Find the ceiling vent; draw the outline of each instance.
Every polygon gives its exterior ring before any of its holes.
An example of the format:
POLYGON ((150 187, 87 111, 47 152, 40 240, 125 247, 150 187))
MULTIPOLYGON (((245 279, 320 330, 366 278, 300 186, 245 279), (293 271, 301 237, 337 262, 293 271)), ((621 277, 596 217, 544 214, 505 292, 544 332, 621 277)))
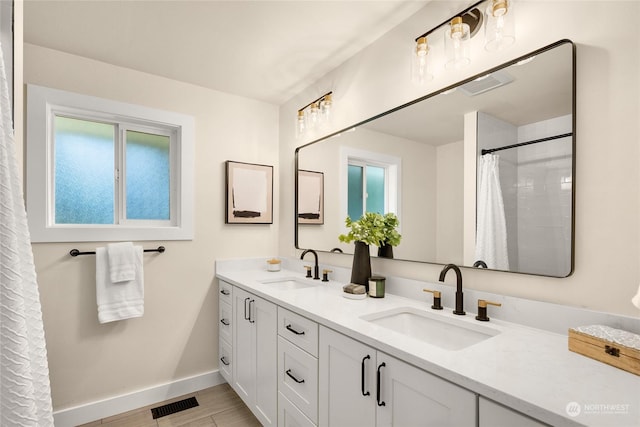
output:
POLYGON ((503 70, 500 70, 479 78, 460 86, 458 89, 468 96, 475 96, 508 84, 514 80, 512 76, 503 70))

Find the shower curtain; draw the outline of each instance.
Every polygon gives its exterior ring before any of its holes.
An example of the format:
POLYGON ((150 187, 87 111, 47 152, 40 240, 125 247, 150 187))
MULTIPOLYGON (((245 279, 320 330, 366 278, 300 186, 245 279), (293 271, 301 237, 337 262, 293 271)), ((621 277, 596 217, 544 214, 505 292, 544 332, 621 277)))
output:
POLYGON ((509 265, 507 247, 507 235, 505 213, 499 175, 499 156, 494 154, 484 154, 481 159, 481 163, 477 204, 476 260, 483 260, 490 269, 509 270, 509 265))
POLYGON ((28 229, 11 119, 11 109, 4 60, 0 46, 0 426, 53 426, 53 422, 49 375, 39 294, 28 229))

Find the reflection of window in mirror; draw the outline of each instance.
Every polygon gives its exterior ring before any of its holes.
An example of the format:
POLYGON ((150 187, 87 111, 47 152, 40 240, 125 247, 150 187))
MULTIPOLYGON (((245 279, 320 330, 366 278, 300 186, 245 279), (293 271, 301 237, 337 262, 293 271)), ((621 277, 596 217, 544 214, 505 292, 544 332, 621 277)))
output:
POLYGON ((366 212, 385 213, 392 212, 399 216, 398 210, 400 195, 400 189, 398 182, 400 163, 399 158, 380 153, 344 148, 342 154, 342 169, 346 184, 342 192, 344 217, 348 216, 355 220, 359 218, 366 212))

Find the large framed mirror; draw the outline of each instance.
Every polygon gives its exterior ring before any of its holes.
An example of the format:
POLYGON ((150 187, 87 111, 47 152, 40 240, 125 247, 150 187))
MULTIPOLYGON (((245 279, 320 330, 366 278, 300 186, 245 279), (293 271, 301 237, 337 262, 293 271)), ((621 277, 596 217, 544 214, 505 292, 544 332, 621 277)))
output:
POLYGON ((451 263, 463 266, 565 278, 573 271, 574 211, 573 175, 575 164, 575 47, 570 40, 562 40, 517 59, 296 149, 295 245, 299 249, 312 248, 316 250, 353 253, 353 244, 340 243, 338 236, 346 232, 345 219, 348 215, 355 220, 364 212, 396 213, 400 223, 401 244, 393 248, 394 259, 440 264, 451 263), (324 220, 313 224, 305 220, 317 207, 299 176, 310 172, 322 174, 324 183, 322 194, 324 220))

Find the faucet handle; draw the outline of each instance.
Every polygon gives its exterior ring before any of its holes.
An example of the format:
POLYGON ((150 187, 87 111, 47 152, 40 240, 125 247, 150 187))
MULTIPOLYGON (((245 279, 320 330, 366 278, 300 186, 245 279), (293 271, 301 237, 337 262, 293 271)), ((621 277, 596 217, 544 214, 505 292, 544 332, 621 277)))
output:
POLYGON ((441 304, 441 292, 435 290, 423 289, 424 292, 428 292, 433 294, 433 305, 430 307, 435 310, 442 310, 443 308, 441 304))
POLYGON ((309 266, 305 265, 304 267, 306 270, 306 276, 304 277, 311 278, 312 276, 311 272, 312 266, 309 266))
POLYGON ((332 271, 333 270, 323 269, 323 276, 322 280, 323 282, 327 282, 329 281, 328 277, 328 273, 331 273, 332 271))
POLYGON ((481 321, 489 321, 490 319, 487 315, 487 305, 491 305, 500 307, 503 304, 499 303, 480 299, 478 301, 478 315, 476 316, 476 320, 481 321))

